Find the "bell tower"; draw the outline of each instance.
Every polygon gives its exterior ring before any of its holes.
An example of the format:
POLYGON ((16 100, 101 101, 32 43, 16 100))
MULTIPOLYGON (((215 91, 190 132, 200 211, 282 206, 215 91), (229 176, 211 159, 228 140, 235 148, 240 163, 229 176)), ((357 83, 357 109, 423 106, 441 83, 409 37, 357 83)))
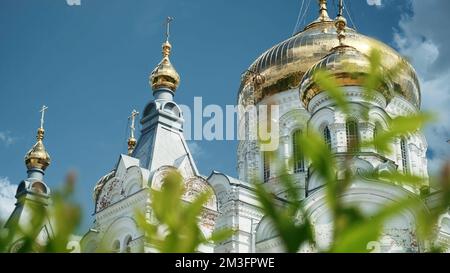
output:
POLYGON ((44 181, 45 171, 50 164, 51 160, 49 155, 43 143, 45 131, 44 128, 44 120, 45 112, 49 107, 43 106, 41 110, 41 121, 40 126, 37 131, 37 138, 36 142, 33 146, 26 154, 24 159, 27 169, 28 177, 19 184, 16 195, 17 202, 11 215, 5 225, 5 228, 20 231, 22 232, 14 238, 14 242, 10 248, 10 252, 15 252, 21 249, 23 236, 36 236, 36 244, 44 244, 48 238, 52 236, 53 232, 48 213, 48 206, 50 203, 50 189, 44 181), (40 230, 39 234, 34 234, 34 230, 40 230), (36 229, 36 225, 42 226, 36 229))

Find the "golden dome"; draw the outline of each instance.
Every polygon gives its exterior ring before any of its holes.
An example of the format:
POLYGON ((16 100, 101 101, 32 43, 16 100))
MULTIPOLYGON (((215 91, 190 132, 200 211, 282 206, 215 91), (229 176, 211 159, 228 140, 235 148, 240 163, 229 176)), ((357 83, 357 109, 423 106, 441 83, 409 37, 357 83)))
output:
POLYGON ((179 85, 180 81, 180 77, 179 75, 171 63, 169 57, 171 50, 171 44, 167 41, 163 43, 162 48, 163 59, 162 60, 151 73, 150 78, 150 84, 153 90, 157 90, 161 88, 167 88, 173 91, 175 91, 179 85))
MULTIPOLYGON (((308 105, 312 98, 323 91, 318 87, 313 78, 316 71, 321 70, 327 71, 332 75, 340 86, 363 86, 365 77, 370 71, 371 65, 369 59, 369 57, 363 54, 353 47, 343 45, 335 48, 326 56, 308 70, 304 75, 300 83, 299 89, 300 93, 300 98, 304 106, 308 109, 308 105)), ((392 97, 390 92, 391 88, 391 84, 390 79, 386 77, 386 81, 381 83, 379 90, 384 96, 389 101, 392 97)))
POLYGON ((27 167, 28 170, 34 169, 38 169, 45 170, 49 165, 51 161, 49 154, 47 152, 43 143, 44 136, 44 132, 45 132, 43 128, 39 128, 37 132, 37 141, 35 145, 26 153, 25 158, 25 163, 27 167))
MULTIPOLYGON (((297 33, 288 39, 274 46, 259 56, 242 76, 238 99, 238 103, 245 106, 250 104, 257 103, 268 96, 291 89, 297 88, 303 76, 309 68, 330 53, 331 49, 339 45, 334 21, 327 17, 322 15, 319 19, 306 26, 304 30, 297 33), (265 79, 262 84, 255 86, 254 81, 255 75, 259 75, 265 79)), ((382 65, 388 69, 394 67, 400 62, 406 65, 394 80, 394 91, 416 106, 420 108, 420 92, 419 85, 414 68, 396 51, 382 42, 358 33, 354 30, 347 27, 345 31, 345 44, 353 47, 367 56, 372 49, 379 51, 382 59, 382 65)))
POLYGON ((128 140, 127 145, 128 143, 128 155, 131 155, 134 150, 137 143, 137 139, 133 137, 129 137, 128 140))

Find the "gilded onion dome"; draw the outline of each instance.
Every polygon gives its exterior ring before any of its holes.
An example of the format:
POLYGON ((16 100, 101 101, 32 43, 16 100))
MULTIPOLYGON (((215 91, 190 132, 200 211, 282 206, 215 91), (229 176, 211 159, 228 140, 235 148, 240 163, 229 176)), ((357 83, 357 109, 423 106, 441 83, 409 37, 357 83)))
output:
POLYGON ((150 78, 150 84, 153 90, 157 90, 162 88, 166 88, 175 91, 179 85, 180 81, 180 77, 179 75, 171 63, 169 57, 172 47, 170 43, 166 40, 162 45, 162 51, 163 59, 155 68, 151 73, 150 78))
POLYGON ((43 143, 44 136, 44 132, 45 132, 43 128, 39 128, 37 132, 37 141, 35 145, 26 153, 25 158, 25 163, 27 167, 28 170, 35 169, 39 169, 44 171, 49 165, 51 161, 49 154, 47 152, 43 143))
MULTIPOLYGON (((326 1, 321 0, 320 5, 320 14, 319 18, 288 39, 274 46, 259 56, 242 76, 238 99, 238 103, 243 106, 259 102, 266 97, 281 92, 298 87, 303 76, 309 68, 329 54, 331 50, 339 45, 334 21, 324 14, 324 5, 326 1), (255 84, 255 75, 265 80, 255 84)), ((363 54, 368 55, 374 49, 380 52, 383 66, 389 69, 400 63, 404 64, 402 71, 393 79, 394 91, 417 107, 420 107, 420 90, 415 70, 402 56, 389 46, 377 40, 358 33, 353 28, 345 27, 345 44, 355 48, 363 54)))
MULTIPOLYGON (((300 83, 300 98, 305 108, 307 108, 312 98, 323 91, 319 87, 314 80, 314 75, 316 71, 323 70, 331 74, 340 86, 363 86, 366 74, 370 73, 370 67, 371 65, 368 56, 360 52, 356 48, 344 45, 343 45, 335 48, 321 60, 311 67, 304 75, 300 83)), ((387 77, 383 77, 383 81, 378 89, 388 101, 392 98, 390 91, 392 89, 390 79, 387 77)))

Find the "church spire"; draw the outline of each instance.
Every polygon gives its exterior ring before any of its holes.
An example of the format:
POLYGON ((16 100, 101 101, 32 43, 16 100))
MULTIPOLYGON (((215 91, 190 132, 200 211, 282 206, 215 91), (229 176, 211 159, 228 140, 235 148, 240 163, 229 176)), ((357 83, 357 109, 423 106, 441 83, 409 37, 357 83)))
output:
POLYGON ((331 20, 330 19, 327 10, 327 0, 319 0, 319 18, 316 20, 322 22, 331 20))
POLYGON ((154 92, 155 92, 161 89, 167 89, 174 93, 179 85, 180 79, 179 75, 171 63, 169 58, 171 51, 172 47, 169 41, 170 33, 170 24, 173 19, 172 17, 167 17, 166 22, 166 31, 165 35, 167 40, 162 44, 162 53, 163 59, 156 67, 152 72, 150 76, 150 83, 154 92))
POLYGON ((131 155, 133 152, 135 148, 137 141, 134 135, 135 131, 135 119, 139 114, 139 112, 135 110, 133 110, 130 117, 128 118, 131 120, 130 131, 130 136, 128 139, 128 155, 131 155))
POLYGON ((43 173, 50 163, 50 157, 45 148, 43 142, 45 130, 44 129, 44 125, 45 111, 49 108, 45 105, 40 109, 41 117, 40 126, 37 131, 37 141, 30 150, 26 153, 25 158, 25 163, 27 167, 28 171, 30 175, 34 172, 38 172, 43 173))
POLYGON ((338 15, 336 19, 335 20, 335 24, 339 41, 340 46, 343 46, 346 35, 345 34, 345 30, 347 23, 347 22, 344 16, 343 15, 343 11, 344 7, 343 4, 343 0, 339 0, 338 13, 338 15))

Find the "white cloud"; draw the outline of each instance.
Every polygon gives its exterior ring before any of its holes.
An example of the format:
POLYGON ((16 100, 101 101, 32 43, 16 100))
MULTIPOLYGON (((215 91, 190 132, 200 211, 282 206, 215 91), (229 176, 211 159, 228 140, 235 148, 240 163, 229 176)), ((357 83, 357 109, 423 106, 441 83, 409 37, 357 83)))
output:
POLYGON ((0 177, 0 220, 6 221, 8 217, 9 217, 14 208, 14 207, 16 200, 15 196, 17 188, 17 185, 13 184, 11 184, 8 178, 4 177, 0 177))
POLYGON ((382 4, 382 0, 367 0, 367 4, 373 6, 373 5, 377 6, 381 6, 382 4))
POLYGON ((422 99, 422 109, 431 111, 438 115, 438 121, 426 128, 425 133, 428 142, 430 153, 428 165, 431 173, 433 173, 440 168, 445 160, 450 160, 450 146, 447 142, 450 138, 450 84, 450 37, 446 27, 448 20, 448 10, 450 10, 450 1, 430 0, 425 1, 421 0, 411 0, 412 15, 404 15, 399 23, 399 30, 394 36, 394 42, 402 54, 409 57, 417 71, 421 83, 422 99))
POLYGON ((6 146, 8 146, 14 143, 15 142, 15 138, 10 135, 12 134, 8 131, 0 131, 0 142, 1 142, 6 146))

